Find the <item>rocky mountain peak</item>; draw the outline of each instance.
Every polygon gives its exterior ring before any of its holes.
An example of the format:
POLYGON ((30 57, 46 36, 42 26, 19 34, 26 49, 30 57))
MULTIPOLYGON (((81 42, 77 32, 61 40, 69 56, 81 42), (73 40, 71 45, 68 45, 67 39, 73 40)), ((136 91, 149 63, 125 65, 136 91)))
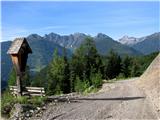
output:
POLYGON ((153 39, 157 38, 155 39, 160 38, 160 32, 155 32, 157 33, 154 33, 151 35, 144 37, 149 39, 153 38, 155 38, 153 39))
POLYGON ((38 40, 43 38, 39 35, 37 34, 31 34, 26 38, 33 40, 38 40))
POLYGON ((53 41, 59 39, 60 35, 57 34, 52 32, 53 33, 46 34, 44 37, 44 39, 51 41, 53 41))
POLYGON ((131 45, 135 44, 139 41, 138 38, 132 37, 130 37, 126 35, 124 36, 120 39, 118 41, 123 44, 127 45, 131 45))
POLYGON ((77 32, 72 35, 74 36, 80 37, 83 36, 87 36, 83 33, 81 33, 77 32))
POLYGON ((98 39, 96 38, 100 39, 104 39, 108 40, 113 39, 111 37, 107 36, 107 35, 102 33, 98 33, 96 37, 95 35, 95 39, 98 39))

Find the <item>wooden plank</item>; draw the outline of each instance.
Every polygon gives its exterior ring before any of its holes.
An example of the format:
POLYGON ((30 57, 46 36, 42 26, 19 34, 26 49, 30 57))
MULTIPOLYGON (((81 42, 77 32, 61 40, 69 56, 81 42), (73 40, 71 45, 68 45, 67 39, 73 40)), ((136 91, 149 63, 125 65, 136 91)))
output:
MULTIPOLYGON (((43 90, 27 90, 27 92, 32 93, 45 93, 45 91, 43 90)), ((13 88, 11 88, 10 91, 16 91, 17 93, 17 89, 13 88)))
POLYGON ((19 90, 12 88, 14 89, 10 89, 10 91, 17 91, 19 90))
POLYGON ((10 88, 11 90, 14 89, 18 89, 16 88, 10 88))
MULTIPOLYGON (((35 89, 40 90, 38 89, 42 90, 40 89, 44 90, 44 88, 42 87, 24 87, 27 89, 32 89, 30 90, 35 89)), ((17 88, 17 86, 8 86, 11 88, 17 88)))
POLYGON ((14 67, 16 71, 16 74, 20 74, 21 73, 19 64, 18 57, 17 55, 13 55, 12 53, 11 57, 14 67))
POLYGON ((34 92, 41 93, 45 93, 45 91, 43 90, 26 90, 29 92, 34 92))
MULTIPOLYGON (((45 91, 41 91, 33 90, 29 90, 25 92, 32 93, 37 93, 42 94, 40 93, 45 93, 45 91)), ((16 90, 15 89, 10 91, 14 92, 17 92, 17 88, 16 90)))
POLYGON ((30 94, 30 96, 45 96, 45 94, 30 94))
MULTIPOLYGON (((30 92, 32 93, 28 92, 23 92, 22 95, 28 95, 35 96, 33 95, 38 96, 45 96, 45 94, 43 93, 34 93, 30 92)), ((11 94, 16 95, 17 93, 18 92, 15 91, 11 92, 11 94)))
POLYGON ((17 86, 8 86, 11 88, 17 88, 17 86))
MULTIPOLYGON (((26 87, 26 91, 23 92, 22 95, 26 95, 35 96, 45 96, 45 92, 43 87, 26 87)), ((17 86, 9 86, 10 90, 13 95, 18 95, 18 91, 17 86)))
POLYGON ((27 90, 44 90, 44 88, 42 87, 26 87, 27 90))

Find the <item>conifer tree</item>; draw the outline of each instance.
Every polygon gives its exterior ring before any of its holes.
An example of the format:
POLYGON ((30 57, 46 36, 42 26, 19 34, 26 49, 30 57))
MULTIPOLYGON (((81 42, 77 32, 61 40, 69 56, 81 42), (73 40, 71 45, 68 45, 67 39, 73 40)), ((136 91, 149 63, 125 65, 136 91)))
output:
POLYGON ((69 93, 70 91, 70 72, 69 65, 67 57, 66 48, 64 48, 63 55, 64 69, 63 73, 64 71, 63 76, 64 74, 64 83, 61 84, 63 84, 62 89, 64 93, 69 93))
POLYGON ((140 75, 140 66, 139 62, 135 59, 132 60, 131 74, 132 77, 136 77, 140 75))
POLYGON ((82 80, 88 81, 89 84, 92 85, 92 81, 90 79, 91 70, 93 71, 91 72, 97 73, 102 67, 102 62, 100 56, 97 51, 95 44, 93 40, 93 38, 89 37, 87 37, 82 45, 78 48, 77 49, 75 52, 73 59, 75 60, 73 60, 74 62, 74 66, 76 69, 74 73, 77 75, 78 75, 79 79, 82 80))
POLYGON ((49 66, 48 75, 48 93, 51 94, 60 93, 62 92, 62 88, 64 80, 64 68, 65 64, 64 63, 64 59, 62 57, 58 56, 57 52, 57 48, 54 52, 54 57, 49 66))
POLYGON ((129 77, 131 73, 131 59, 128 55, 126 56, 125 57, 122 62, 122 72, 124 75, 124 77, 129 77))
POLYGON ((121 59, 119 55, 112 50, 111 50, 107 58, 108 60, 106 67, 106 71, 105 69, 106 73, 106 77, 108 77, 105 79, 112 79, 116 77, 117 75, 118 77, 118 75, 121 71, 121 59))

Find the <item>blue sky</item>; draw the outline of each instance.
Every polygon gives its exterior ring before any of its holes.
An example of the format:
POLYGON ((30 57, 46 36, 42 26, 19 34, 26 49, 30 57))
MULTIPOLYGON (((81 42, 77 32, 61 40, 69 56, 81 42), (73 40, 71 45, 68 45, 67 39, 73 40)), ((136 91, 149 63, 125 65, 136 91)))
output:
POLYGON ((159 17, 160 13, 158 13, 159 9, 158 2, 98 2, 56 2, 35 2, 31 1, 25 2, 20 1, 8 2, 3 1, 1 5, 2 9, 1 8, 2 19, 1 17, 2 25, 2 36, 1 41, 12 40, 16 37, 24 37, 30 35, 28 34, 36 33, 42 36, 51 32, 57 33, 62 35, 71 34, 78 32, 89 34, 94 36, 98 33, 104 33, 108 35, 114 39, 118 39, 125 35, 140 37, 154 33, 159 31, 159 17))

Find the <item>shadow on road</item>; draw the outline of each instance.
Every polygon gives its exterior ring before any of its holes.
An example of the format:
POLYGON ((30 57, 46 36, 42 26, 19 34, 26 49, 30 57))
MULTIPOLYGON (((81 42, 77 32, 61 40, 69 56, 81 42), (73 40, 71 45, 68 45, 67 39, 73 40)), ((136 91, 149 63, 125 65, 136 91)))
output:
POLYGON ((53 97, 48 97, 48 101, 52 101, 63 102, 79 102, 85 100, 87 101, 92 100, 90 101, 95 100, 107 100, 105 101, 109 100, 107 101, 112 100, 121 100, 126 101, 130 100, 145 99, 145 97, 137 97, 139 96, 135 97, 122 97, 108 98, 86 98, 88 97, 84 98, 80 97, 82 98, 73 98, 59 97, 55 97, 51 96, 53 97))
MULTIPOLYGON (((145 99, 145 97, 116 97, 116 98, 77 98, 76 100, 136 100, 136 99, 145 99)), ((71 100, 72 100, 72 99, 71 100)), ((75 100, 75 99, 74 99, 75 100)))
POLYGON ((57 115, 51 118, 50 120, 54 120, 59 117, 65 114, 66 113, 62 113, 62 114, 57 115))

